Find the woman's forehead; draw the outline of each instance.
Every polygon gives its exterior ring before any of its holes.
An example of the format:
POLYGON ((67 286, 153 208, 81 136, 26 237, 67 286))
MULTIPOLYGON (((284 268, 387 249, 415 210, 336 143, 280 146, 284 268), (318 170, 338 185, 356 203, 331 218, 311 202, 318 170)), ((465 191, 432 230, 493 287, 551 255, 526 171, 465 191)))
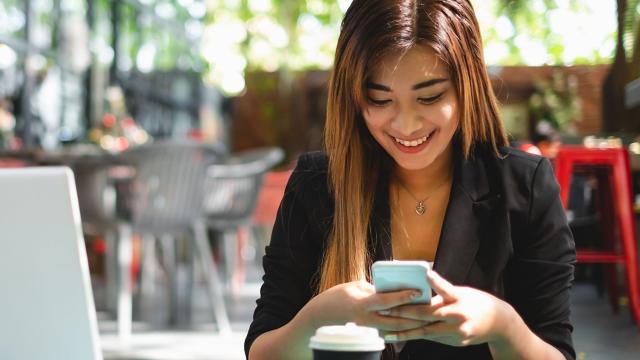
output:
POLYGON ((396 51, 383 55, 377 63, 372 68, 369 74, 369 80, 374 81, 384 81, 401 80, 407 78, 414 79, 448 78, 449 74, 447 65, 430 47, 422 45, 417 45, 406 51, 396 51))

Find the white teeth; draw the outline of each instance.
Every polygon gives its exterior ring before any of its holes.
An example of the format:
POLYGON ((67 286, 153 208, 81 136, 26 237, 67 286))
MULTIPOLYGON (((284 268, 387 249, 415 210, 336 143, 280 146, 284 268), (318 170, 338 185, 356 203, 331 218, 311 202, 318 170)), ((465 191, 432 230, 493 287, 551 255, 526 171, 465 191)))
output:
POLYGON ((414 147, 420 145, 426 141, 430 136, 432 134, 429 134, 429 136, 425 136, 422 138, 415 140, 411 141, 407 141, 397 138, 394 137, 395 141, 407 147, 414 147))

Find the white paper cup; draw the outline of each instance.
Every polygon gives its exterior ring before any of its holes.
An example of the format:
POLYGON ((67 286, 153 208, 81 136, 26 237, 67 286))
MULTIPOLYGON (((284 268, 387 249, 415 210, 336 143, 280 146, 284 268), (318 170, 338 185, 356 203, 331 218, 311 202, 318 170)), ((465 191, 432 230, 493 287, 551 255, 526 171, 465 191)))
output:
POLYGON ((374 328, 358 326, 352 322, 345 325, 327 326, 317 329, 315 335, 311 337, 309 346, 313 351, 313 360, 379 360, 382 352, 385 346, 384 341, 379 335, 378 330, 374 328))

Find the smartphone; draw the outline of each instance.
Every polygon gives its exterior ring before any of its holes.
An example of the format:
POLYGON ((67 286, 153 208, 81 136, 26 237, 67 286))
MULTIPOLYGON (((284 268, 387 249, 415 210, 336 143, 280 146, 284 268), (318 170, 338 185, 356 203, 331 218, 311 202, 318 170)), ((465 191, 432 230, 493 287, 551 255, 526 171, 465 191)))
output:
POLYGON ((422 295, 410 303, 429 303, 431 299, 431 289, 427 279, 427 273, 431 268, 431 264, 426 261, 416 261, 394 260, 392 261, 376 261, 372 266, 372 278, 376 292, 388 292, 401 290, 414 289, 420 290, 422 295))

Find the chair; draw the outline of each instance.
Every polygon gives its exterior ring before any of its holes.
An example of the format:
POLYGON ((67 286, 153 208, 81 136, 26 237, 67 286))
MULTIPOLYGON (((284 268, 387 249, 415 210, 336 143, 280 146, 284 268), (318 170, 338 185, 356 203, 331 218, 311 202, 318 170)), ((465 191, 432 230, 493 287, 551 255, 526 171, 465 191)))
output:
POLYGON ((272 171, 267 173, 264 178, 263 184, 259 192, 258 197, 257 204, 253 214, 253 223, 264 226, 272 227, 275 222, 278 209, 283 197, 287 182, 293 171, 294 170, 287 170, 283 171, 272 171))
POLYGON ((205 181, 204 220, 207 227, 222 235, 225 254, 226 274, 232 274, 231 283, 231 290, 235 294, 244 279, 244 264, 242 255, 247 245, 249 232, 247 228, 252 222, 252 217, 258 198, 258 192, 261 187, 265 174, 283 159, 284 153, 280 148, 263 148, 236 154, 222 164, 216 164, 209 167, 205 181), (233 238, 235 234, 238 241, 234 243, 233 238), (235 250, 231 247, 235 243, 235 250))
POLYGON ((258 250, 255 260, 261 260, 264 255, 264 250, 270 240, 273 227, 275 223, 278 209, 283 198, 286 186, 293 171, 290 167, 288 170, 278 171, 271 171, 266 174, 264 178, 263 184, 259 192, 257 203, 252 216, 252 223, 254 227, 254 234, 257 234, 258 250))
MULTIPOLYGON (((225 334, 230 333, 230 327, 216 266, 213 261, 208 243, 202 241, 199 233, 202 214, 204 182, 208 167, 223 160, 226 155, 224 148, 213 145, 191 142, 163 141, 132 149, 123 155, 136 168, 132 191, 134 195, 130 202, 132 230, 143 235, 141 287, 143 295, 150 287, 155 267, 155 238, 160 237, 164 263, 172 289, 170 293, 171 315, 170 321, 176 323, 190 314, 184 314, 180 305, 177 276, 178 269, 176 265, 177 236, 186 236, 193 241, 193 246, 186 246, 191 252, 187 251, 185 255, 190 265, 192 259, 201 266, 207 283, 209 302, 220 333, 225 334)), ((121 268, 126 269, 127 264, 122 265, 129 257, 125 253, 120 260, 121 268)), ((125 252, 130 251, 130 241, 123 241, 125 252)), ((191 276, 189 283, 194 282, 191 276)), ((190 296, 186 301, 190 302, 190 296)))
MULTIPOLYGON (((105 255, 106 300, 105 305, 107 309, 111 311, 115 310, 119 321, 119 327, 124 335, 128 331, 121 327, 127 325, 123 322, 122 305, 120 311, 117 310, 117 303, 121 298, 118 294, 118 276, 117 257, 118 239, 121 234, 126 234, 129 230, 130 226, 123 217, 118 216, 117 207, 118 196, 117 192, 118 182, 124 180, 110 174, 115 167, 99 162, 83 162, 71 164, 74 173, 83 227, 86 236, 95 236, 94 247, 101 250, 105 255)), ((122 272, 122 276, 131 276, 134 270, 122 272)), ((132 269, 137 268, 137 263, 132 260, 132 269)))
MULTIPOLYGON (((635 323, 640 325, 640 286, 638 274, 636 227, 634 214, 632 206, 632 189, 630 175, 629 153, 623 148, 589 148, 581 146, 562 146, 555 160, 555 171, 560 187, 560 196, 564 206, 568 207, 568 198, 572 175, 577 172, 597 174, 599 192, 598 196, 602 224, 605 237, 605 250, 577 249, 577 261, 587 263, 624 264, 631 312, 635 323)), ((615 267, 609 266, 609 293, 612 306, 617 310, 617 291, 615 279, 615 267)))

